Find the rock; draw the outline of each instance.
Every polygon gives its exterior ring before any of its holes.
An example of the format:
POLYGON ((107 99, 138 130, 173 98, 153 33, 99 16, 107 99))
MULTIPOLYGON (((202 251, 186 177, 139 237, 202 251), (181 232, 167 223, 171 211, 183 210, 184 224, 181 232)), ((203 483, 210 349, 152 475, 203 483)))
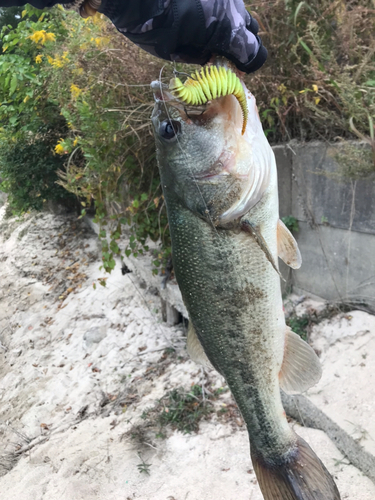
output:
POLYGON ((86 349, 90 350, 95 346, 96 348, 95 344, 99 344, 106 336, 107 335, 105 326, 101 326, 99 327, 92 327, 84 334, 83 338, 85 345, 86 349))

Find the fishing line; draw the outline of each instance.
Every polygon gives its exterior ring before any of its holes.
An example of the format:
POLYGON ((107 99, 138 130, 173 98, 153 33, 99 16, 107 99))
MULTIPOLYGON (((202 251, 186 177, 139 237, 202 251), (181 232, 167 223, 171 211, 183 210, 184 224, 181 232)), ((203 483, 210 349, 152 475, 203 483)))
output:
MULTIPOLYGON (((188 154, 183 149, 178 137, 178 134, 176 134, 176 141, 180 150, 185 157, 187 161, 187 165, 196 188, 200 196, 205 207, 205 214, 216 234, 220 241, 221 236, 225 237, 223 232, 223 234, 220 233, 215 225, 210 213, 205 199, 197 181, 193 174, 192 168, 190 166, 188 162, 189 158, 188 154)), ((159 87, 164 107, 169 120, 172 121, 168 108, 164 99, 164 94, 162 86, 162 73, 166 65, 161 68, 159 75, 159 87)), ((240 272, 235 270, 236 275, 240 278, 240 272)), ((224 258, 221 247, 220 249, 221 257, 224 258)), ((250 305, 250 299, 248 299, 249 303, 250 305)))
MULTIPOLYGON (((205 207, 205 213, 217 235, 219 235, 208 209, 208 206, 201 191, 198 183, 195 177, 194 177, 192 169, 188 163, 187 165, 196 188, 200 196, 205 207)), ((161 94, 164 107, 169 120, 172 121, 170 114, 165 102, 164 97, 164 93, 162 87, 162 82, 161 80, 162 76, 162 72, 166 65, 161 68, 159 75, 159 86, 161 94)), ((188 154, 184 151, 178 138, 178 134, 176 134, 176 141, 180 150, 185 157, 188 162, 189 159, 188 154)))

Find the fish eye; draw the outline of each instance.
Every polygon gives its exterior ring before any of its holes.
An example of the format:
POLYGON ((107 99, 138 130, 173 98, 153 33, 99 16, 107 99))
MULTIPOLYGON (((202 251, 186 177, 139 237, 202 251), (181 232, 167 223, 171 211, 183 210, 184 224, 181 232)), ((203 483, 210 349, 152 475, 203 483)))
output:
POLYGON ((174 120, 166 120, 160 124, 159 133, 161 137, 167 140, 171 140, 176 138, 177 134, 181 131, 181 126, 179 122, 174 120))

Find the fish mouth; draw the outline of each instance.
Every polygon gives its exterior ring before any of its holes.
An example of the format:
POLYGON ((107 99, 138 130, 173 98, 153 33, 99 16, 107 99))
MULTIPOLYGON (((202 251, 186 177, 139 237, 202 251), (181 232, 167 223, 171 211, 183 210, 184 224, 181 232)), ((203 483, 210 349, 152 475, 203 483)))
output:
MULTIPOLYGON (((155 107, 152 116, 152 121, 156 116, 160 121, 163 114, 166 119, 171 118, 176 119, 178 118, 188 124, 196 124, 197 126, 208 127, 218 117, 224 118, 228 128, 235 131, 241 135, 243 120, 242 110, 236 98, 232 95, 227 95, 207 102, 206 104, 198 106, 190 106, 185 104, 178 99, 169 91, 169 86, 159 81, 153 81, 150 86, 153 92, 155 101, 155 107)), ((228 132, 224 130, 224 135, 228 132)))
MULTIPOLYGON (((242 136, 243 116, 241 106, 234 95, 227 95, 207 102, 203 109, 196 106, 187 106, 180 102, 169 90, 168 86, 157 81, 151 84, 155 99, 155 106, 152 118, 154 129, 158 132, 163 121, 172 121, 177 120, 182 126, 182 132, 192 125, 206 130, 213 142, 221 145, 217 147, 215 155, 202 170, 198 168, 186 176, 207 189, 223 184, 217 192, 220 199, 220 210, 217 214, 218 223, 225 225, 240 218, 259 202, 268 186, 270 181, 270 174, 274 162, 272 158, 273 154, 265 137, 257 110, 254 96, 246 89, 246 95, 248 107, 248 120, 245 132, 242 136), (224 199, 228 200, 229 206, 223 203, 224 199)), ((156 139, 163 141, 159 138, 156 132, 156 139)))

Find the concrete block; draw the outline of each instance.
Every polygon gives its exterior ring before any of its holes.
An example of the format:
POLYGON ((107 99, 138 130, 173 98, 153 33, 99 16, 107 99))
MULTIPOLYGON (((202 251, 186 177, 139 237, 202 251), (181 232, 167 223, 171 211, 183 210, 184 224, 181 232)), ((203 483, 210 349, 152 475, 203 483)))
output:
POLYGON ((374 235, 325 226, 318 226, 312 229, 307 222, 299 222, 300 231, 295 235, 302 255, 302 265, 300 269, 293 272, 293 285, 304 291, 318 296, 328 300, 346 301, 369 304, 371 307, 375 307, 375 240, 374 235))
POLYGON ((292 151, 284 145, 280 146, 274 146, 273 151, 275 155, 278 173, 279 209, 280 217, 284 217, 290 215, 292 212, 292 199, 291 195, 292 191, 292 151))
MULTIPOLYGON (((332 145, 317 142, 304 145, 292 145, 296 154, 292 155, 293 169, 292 202, 291 213, 299 220, 308 221, 318 224, 328 222, 330 226, 345 229, 375 234, 375 173, 367 178, 351 179, 340 177, 340 169, 335 157, 342 147, 341 145, 332 145)), ((358 144, 358 148, 363 148, 362 144, 358 144)))

